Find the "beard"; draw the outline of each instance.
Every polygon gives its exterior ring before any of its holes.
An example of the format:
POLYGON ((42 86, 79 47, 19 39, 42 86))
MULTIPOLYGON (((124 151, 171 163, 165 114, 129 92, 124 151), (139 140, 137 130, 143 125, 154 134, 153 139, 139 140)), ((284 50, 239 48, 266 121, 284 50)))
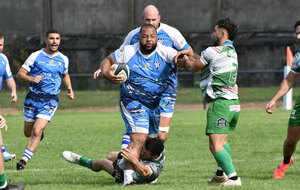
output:
POLYGON ((219 46, 219 44, 220 40, 216 38, 214 40, 214 46, 219 46))
POLYGON ((151 49, 147 49, 146 46, 147 45, 144 45, 140 44, 140 49, 142 53, 148 55, 146 54, 151 54, 156 48, 157 47, 157 43, 153 44, 153 45, 151 49))

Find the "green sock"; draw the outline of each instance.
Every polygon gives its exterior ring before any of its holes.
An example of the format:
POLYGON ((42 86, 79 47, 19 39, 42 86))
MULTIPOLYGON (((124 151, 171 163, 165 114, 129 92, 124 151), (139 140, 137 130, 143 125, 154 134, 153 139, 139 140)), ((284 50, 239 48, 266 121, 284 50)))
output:
POLYGON ((228 153, 229 155, 230 153, 230 147, 228 143, 227 143, 223 146, 224 148, 228 153))
POLYGON ((93 170, 92 167, 92 162, 97 159, 90 159, 85 157, 81 157, 79 162, 81 163, 79 164, 92 170, 93 170))
POLYGON ((217 152, 214 157, 218 164, 218 166, 220 166, 226 174, 227 175, 234 173, 235 173, 235 171, 234 167, 232 163, 232 160, 230 155, 226 150, 222 150, 222 151, 217 152))
POLYGON ((5 171, 4 173, 0 175, 0 187, 3 187, 6 183, 6 178, 5 171))
MULTIPOLYGON (((228 153, 229 155, 230 153, 230 147, 228 143, 227 143, 223 146, 224 148, 228 153)), ((218 163, 218 167, 222 167, 219 165, 218 163)))

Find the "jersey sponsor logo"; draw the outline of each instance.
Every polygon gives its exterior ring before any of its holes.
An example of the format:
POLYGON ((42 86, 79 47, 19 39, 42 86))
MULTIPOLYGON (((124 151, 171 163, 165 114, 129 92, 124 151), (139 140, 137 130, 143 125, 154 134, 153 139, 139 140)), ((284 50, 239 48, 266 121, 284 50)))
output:
POLYGON ((51 60, 49 62, 50 65, 54 63, 53 62, 55 61, 51 60))
POLYGON ((38 61, 38 64, 45 64, 47 62, 42 61, 38 61))
POLYGON ((155 62, 154 64, 157 69, 159 68, 160 64, 159 62, 155 62))
POLYGON ((217 121, 217 127, 223 127, 227 126, 227 120, 224 118, 219 118, 217 121))
POLYGON ((169 103, 169 101, 165 102, 164 100, 162 103, 163 107, 166 107, 169 103))
POLYGON ((229 107, 230 111, 240 112, 240 105, 232 105, 229 107))
POLYGON ((222 87, 222 91, 228 91, 237 92, 238 90, 239 89, 235 86, 233 87, 222 87))
POLYGON ((164 44, 164 41, 166 40, 162 39, 158 39, 158 42, 162 44, 164 44))
POLYGON ((237 59, 237 55, 232 53, 233 52, 227 52, 227 57, 228 57, 232 58, 237 59))

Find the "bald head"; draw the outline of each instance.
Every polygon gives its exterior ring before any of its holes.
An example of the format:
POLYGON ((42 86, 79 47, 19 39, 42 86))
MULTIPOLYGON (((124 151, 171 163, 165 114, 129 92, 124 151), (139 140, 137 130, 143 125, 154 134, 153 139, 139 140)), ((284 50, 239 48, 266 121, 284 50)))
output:
POLYGON ((156 30, 159 26, 159 24, 161 17, 160 17, 158 9, 153 5, 149 5, 147 6, 146 6, 143 12, 142 19, 145 25, 146 24, 151 24, 156 27, 156 30))

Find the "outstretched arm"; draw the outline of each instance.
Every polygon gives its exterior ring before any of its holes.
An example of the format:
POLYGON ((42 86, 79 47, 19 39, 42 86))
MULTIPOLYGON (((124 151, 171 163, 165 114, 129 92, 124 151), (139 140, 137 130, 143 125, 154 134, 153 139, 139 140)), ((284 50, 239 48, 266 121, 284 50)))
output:
POLYGON ((74 98, 74 94, 71 83, 70 77, 68 73, 68 72, 64 74, 63 75, 63 76, 62 80, 66 87, 67 87, 68 91, 68 95, 67 95, 69 99, 73 100, 74 98))
POLYGON ((17 101, 17 97, 16 84, 13 78, 14 77, 10 77, 12 78, 6 79, 7 86, 11 89, 11 95, 12 99, 11 102, 14 103, 17 101))
POLYGON ((298 76, 299 75, 292 72, 289 72, 285 79, 284 78, 280 85, 280 86, 276 93, 273 97, 268 103, 266 106, 266 112, 270 114, 274 113, 273 112, 272 109, 278 100, 279 99, 287 93, 292 87, 298 76))
POLYGON ((189 71, 193 73, 200 71, 205 67, 205 64, 202 63, 198 54, 187 52, 189 51, 184 50, 179 52, 178 53, 175 58, 175 62, 179 68, 183 69, 185 68, 189 71))

